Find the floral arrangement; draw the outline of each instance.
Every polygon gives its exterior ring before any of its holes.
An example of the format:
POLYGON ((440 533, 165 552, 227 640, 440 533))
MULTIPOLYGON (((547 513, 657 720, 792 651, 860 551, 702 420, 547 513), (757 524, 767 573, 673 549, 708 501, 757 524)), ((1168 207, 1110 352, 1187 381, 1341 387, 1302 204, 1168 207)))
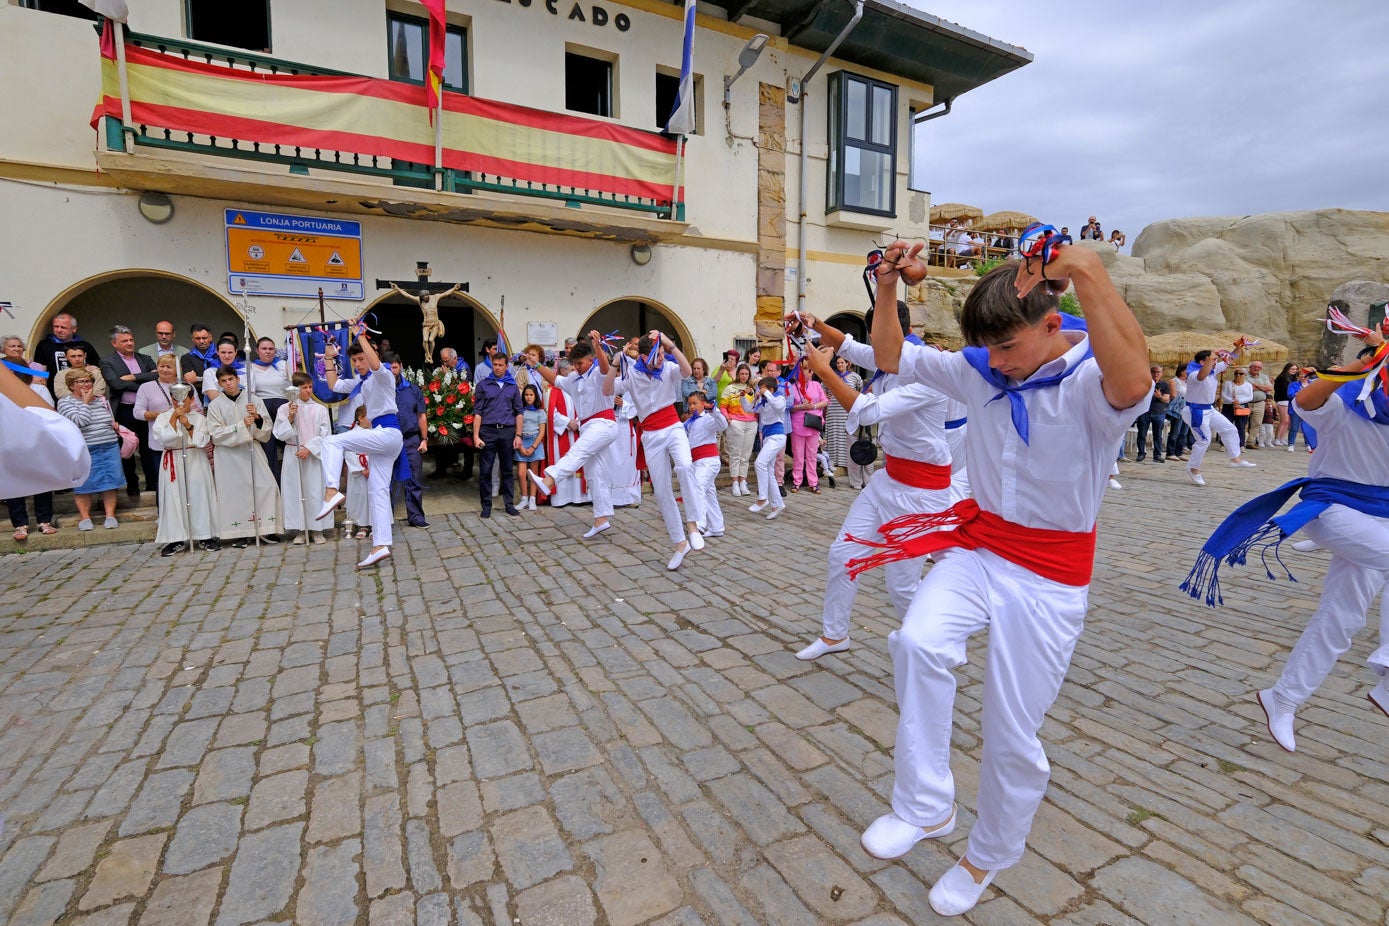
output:
POLYGON ((406 368, 402 375, 421 389, 426 402, 426 419, 429 443, 457 444, 470 435, 473 417, 473 386, 467 377, 452 369, 439 368, 431 371, 406 368))

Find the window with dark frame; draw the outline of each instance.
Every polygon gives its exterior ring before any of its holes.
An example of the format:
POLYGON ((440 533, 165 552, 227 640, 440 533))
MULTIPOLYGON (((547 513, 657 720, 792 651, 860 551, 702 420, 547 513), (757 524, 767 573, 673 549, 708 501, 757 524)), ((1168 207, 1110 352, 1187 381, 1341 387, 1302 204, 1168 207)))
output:
POLYGON ((610 118, 614 115, 613 96, 613 62, 570 51, 565 52, 565 109, 610 118))
MULTIPOLYGON (((427 66, 429 22, 425 19, 393 13, 387 13, 387 28, 388 76, 392 81, 424 85, 427 66)), ((465 27, 448 25, 445 36, 445 65, 443 75, 443 83, 446 90, 461 93, 468 93, 467 33, 465 27)), ((393 160, 394 169, 419 174, 419 178, 395 178, 395 185, 433 187, 432 164, 393 160)))
POLYGON ((829 155, 827 185, 827 211, 844 210, 895 217, 895 193, 897 129, 896 120, 896 86, 840 71, 829 75, 829 155))
POLYGON ((22 0, 20 6, 39 11, 94 21, 99 20, 99 14, 75 0, 22 0))
POLYGON ((270 31, 270 10, 268 0, 186 0, 187 36, 192 40, 242 48, 253 51, 269 53, 272 49, 270 31))
MULTIPOLYGON (((674 108, 679 87, 680 79, 678 72, 668 73, 658 70, 655 75, 655 126, 658 131, 664 132, 674 108)), ((698 75, 693 75, 694 130, 693 134, 699 134, 702 128, 702 78, 698 75)))

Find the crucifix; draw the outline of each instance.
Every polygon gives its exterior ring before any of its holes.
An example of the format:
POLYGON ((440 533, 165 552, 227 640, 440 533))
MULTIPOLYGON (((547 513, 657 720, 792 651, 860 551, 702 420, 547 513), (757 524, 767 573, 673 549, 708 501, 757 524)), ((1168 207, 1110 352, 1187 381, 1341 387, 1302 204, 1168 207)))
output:
POLYGON ((433 362, 434 347, 436 340, 445 334, 445 327, 439 318, 437 303, 448 296, 469 291, 469 284, 465 282, 455 283, 431 282, 429 278, 432 273, 427 261, 416 261, 416 281, 399 281, 376 279, 375 284, 378 289, 389 289, 419 306, 423 314, 422 336, 426 364, 433 362))

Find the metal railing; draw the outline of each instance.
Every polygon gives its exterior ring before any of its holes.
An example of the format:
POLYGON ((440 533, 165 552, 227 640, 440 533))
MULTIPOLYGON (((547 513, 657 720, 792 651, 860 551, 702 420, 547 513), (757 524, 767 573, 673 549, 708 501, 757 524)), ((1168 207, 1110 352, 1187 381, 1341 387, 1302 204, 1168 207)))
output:
MULTIPOLYGON (((396 185, 435 190, 437 172, 442 190, 457 193, 487 192, 555 200, 574 208, 590 205, 645 212, 663 219, 684 220, 684 202, 660 200, 440 167, 355 151, 277 144, 201 134, 174 126, 134 125, 131 132, 124 132, 118 119, 106 118, 105 140, 109 150, 126 151, 128 137, 135 145, 205 155, 243 159, 285 165, 291 174, 306 174, 310 168, 357 174, 390 180, 396 185)), ((254 73, 351 77, 360 75, 190 41, 127 32, 128 44, 187 60, 254 73)))

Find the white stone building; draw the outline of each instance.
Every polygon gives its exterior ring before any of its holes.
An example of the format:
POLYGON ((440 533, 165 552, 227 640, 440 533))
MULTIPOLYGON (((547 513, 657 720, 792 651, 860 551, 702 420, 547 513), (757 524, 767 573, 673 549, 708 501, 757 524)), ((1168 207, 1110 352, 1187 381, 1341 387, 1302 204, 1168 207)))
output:
POLYGON ((429 13, 410 0, 264 0, 265 18, 230 15, 219 0, 132 0, 123 66, 112 43, 104 59, 95 18, 73 0, 0 0, 0 203, 6 228, 0 253, 0 300, 14 303, 17 319, 0 318, 0 329, 37 342, 62 310, 77 316, 80 335, 105 349, 109 325, 127 323, 147 345, 157 319, 170 318, 185 345, 189 323, 280 338, 284 326, 317 319, 317 286, 325 285, 329 318, 371 312, 408 364, 422 361, 417 306, 375 285, 378 279, 412 280, 417 262, 428 262, 435 281, 469 283, 469 292, 443 301, 444 344, 472 359, 483 337, 494 334, 505 299, 507 332, 514 348, 534 339, 551 348, 579 331, 664 327, 692 353, 714 358, 735 339, 775 344, 776 320, 800 296, 819 313, 861 315, 867 303, 860 278, 865 252, 886 233, 925 237, 930 194, 910 188, 912 157, 925 159, 915 175, 929 177, 931 151, 912 151, 913 118, 1032 60, 1029 53, 887 0, 717 0, 701 4, 694 44, 696 130, 684 146, 683 194, 674 203, 673 139, 659 135, 679 79, 683 7, 650 0, 448 0, 442 156, 436 171, 424 85, 429 13), (271 214, 262 237, 230 224, 248 214, 271 214), (740 72, 740 53, 767 35, 761 54, 740 72))

